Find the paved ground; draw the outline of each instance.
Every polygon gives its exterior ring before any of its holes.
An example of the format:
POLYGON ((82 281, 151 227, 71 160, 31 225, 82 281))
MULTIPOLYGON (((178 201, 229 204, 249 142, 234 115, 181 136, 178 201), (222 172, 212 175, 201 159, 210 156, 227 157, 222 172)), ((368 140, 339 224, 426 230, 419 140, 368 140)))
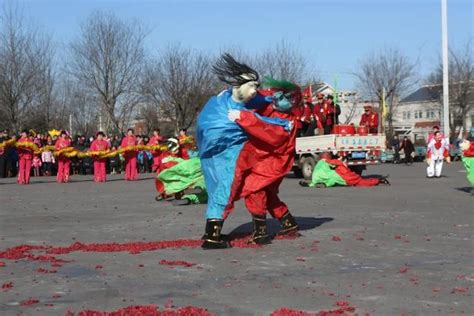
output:
MULTIPOLYGON (((474 276, 473 235, 473 197, 461 189, 468 185, 460 163, 445 167, 446 177, 434 180, 424 178, 424 163, 411 166, 385 165, 369 168, 370 173, 391 174, 392 187, 311 189, 298 187, 298 180, 290 177, 283 182, 281 196, 287 202, 303 228, 303 236, 295 240, 274 240, 272 244, 259 249, 237 248, 220 251, 205 251, 195 247, 168 248, 132 254, 128 252, 74 252, 52 255, 58 259, 73 261, 65 263, 43 262, 49 258, 45 250, 30 251, 23 247, 19 253, 36 260, 0 258, 0 285, 0 315, 64 315, 67 310, 77 312, 87 309, 114 310, 131 305, 185 306, 190 305, 202 307, 217 315, 268 315, 282 306, 313 312, 334 309, 336 301, 347 301, 362 315, 436 315, 459 314, 474 315, 472 300, 474 276), (161 260, 180 261, 196 264, 190 267, 159 264, 161 260)), ((155 202, 152 176, 148 175, 146 179, 132 183, 115 176, 105 184, 93 184, 90 177, 74 176, 72 184, 55 184, 53 178, 34 178, 30 186, 17 186, 12 179, 0 179, 0 251, 23 244, 32 245, 67 246, 75 242, 88 243, 117 243, 142 242, 141 247, 152 241, 184 239, 199 239, 203 231, 203 206, 174 207, 164 202, 155 202)), ((250 232, 249 216, 240 205, 225 226, 225 231, 250 232)), ((272 230, 277 231, 277 223, 272 221, 272 230)))

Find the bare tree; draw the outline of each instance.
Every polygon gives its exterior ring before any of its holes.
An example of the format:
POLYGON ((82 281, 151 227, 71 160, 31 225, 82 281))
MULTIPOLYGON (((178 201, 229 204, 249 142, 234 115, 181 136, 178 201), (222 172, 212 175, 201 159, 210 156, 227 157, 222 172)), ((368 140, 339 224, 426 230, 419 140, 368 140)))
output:
POLYGON ((140 79, 145 55, 144 42, 147 34, 141 25, 135 21, 129 23, 119 20, 115 15, 96 12, 81 27, 82 35, 70 45, 72 54, 70 63, 69 71, 77 80, 81 84, 98 95, 100 102, 101 108, 106 114, 107 130, 123 131, 127 126, 125 126, 137 102, 137 86, 140 79))
MULTIPOLYGON (((450 130, 455 133, 461 126, 466 132, 466 118, 470 111, 474 110, 474 47, 471 39, 461 48, 449 51, 449 62, 448 66, 449 76, 450 117, 450 130)), ((443 74, 442 63, 440 62, 436 69, 430 74, 427 80, 429 84, 435 85, 439 86, 439 99, 442 103, 442 82, 443 74)))
POLYGON ((51 47, 51 40, 47 37, 41 37, 30 27, 23 24, 24 18, 20 9, 8 1, 3 7, 0 17, 1 21, 0 32, 0 111, 1 123, 10 127, 13 131, 17 131, 23 127, 24 120, 27 118, 27 111, 34 106, 38 104, 41 92, 40 91, 44 83, 42 79, 45 69, 45 62, 49 59, 52 52, 51 47))
POLYGON ((306 59, 296 47, 284 40, 282 40, 274 46, 270 47, 265 50, 255 58, 255 66, 261 75, 267 75, 280 80, 286 80, 297 83, 301 83, 307 79, 308 68, 308 64, 306 59))
MULTIPOLYGON (((363 59, 360 63, 360 69, 355 74, 363 93, 370 98, 376 98, 382 105, 383 95, 383 90, 385 90, 385 97, 387 101, 388 110, 386 119, 388 123, 387 137, 391 138, 393 131, 393 114, 398 100, 402 95, 407 93, 412 82, 415 77, 415 71, 416 63, 412 61, 397 48, 385 48, 378 52, 370 55, 363 59)), ((380 110, 382 114, 382 108, 380 105, 380 110)))
POLYGON ((165 51, 160 54, 156 60, 151 60, 145 68, 145 72, 144 79, 142 83, 142 91, 145 97, 145 102, 153 105, 154 109, 152 113, 157 115, 161 118, 172 122, 176 130, 180 128, 189 128, 194 122, 199 111, 211 95, 215 94, 217 84, 215 79, 211 70, 211 59, 202 53, 197 53, 191 50, 182 48, 178 45, 168 47, 165 51))

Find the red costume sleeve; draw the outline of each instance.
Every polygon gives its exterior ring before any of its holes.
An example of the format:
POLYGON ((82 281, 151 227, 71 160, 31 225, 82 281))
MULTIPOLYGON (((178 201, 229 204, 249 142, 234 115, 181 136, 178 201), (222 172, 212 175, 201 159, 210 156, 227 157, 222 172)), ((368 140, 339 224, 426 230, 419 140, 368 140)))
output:
POLYGON ((462 154, 466 157, 474 157, 474 141, 472 141, 470 143, 470 147, 466 150, 462 154))
POLYGON ((364 114, 362 114, 361 119, 359 125, 362 126, 366 126, 367 124, 367 116, 364 112, 364 114))
POLYGON ((280 147, 283 143, 287 142, 291 134, 285 130, 282 126, 273 125, 265 122, 256 117, 254 113, 249 111, 240 111, 240 119, 236 121, 250 136, 258 140, 267 144, 272 147, 276 148, 280 147))

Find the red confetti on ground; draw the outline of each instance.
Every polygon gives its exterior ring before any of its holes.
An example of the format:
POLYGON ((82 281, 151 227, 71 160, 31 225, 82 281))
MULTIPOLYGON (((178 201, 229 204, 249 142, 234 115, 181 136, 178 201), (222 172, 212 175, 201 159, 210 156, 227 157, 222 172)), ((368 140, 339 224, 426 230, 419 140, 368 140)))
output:
POLYGON ((309 313, 304 311, 291 309, 284 307, 283 307, 279 309, 270 314, 270 316, 313 316, 309 313))
POLYGON ((104 267, 101 265, 97 265, 96 264, 95 269, 101 269, 104 267))
POLYGON ((303 257, 297 257, 296 260, 299 261, 304 261, 307 260, 303 257))
POLYGON ((302 236, 300 233, 297 232, 292 234, 286 235, 277 235, 273 238, 275 239, 278 240, 293 240, 298 238, 302 236))
POLYGON ((158 263, 161 265, 179 266, 190 267, 197 265, 196 264, 196 263, 189 262, 185 261, 174 261, 162 260, 158 263))
POLYGON ((0 262, 0 267, 4 267, 7 265, 3 262, 0 262))
POLYGON ((347 313, 351 313, 355 312, 355 308, 351 306, 350 302, 344 301, 337 301, 336 304, 339 308, 335 310, 319 312, 317 315, 320 316, 333 316, 340 315, 342 316, 347 315, 351 315, 347 313))
POLYGON ((2 289, 3 289, 7 290, 13 287, 13 282, 8 282, 3 284, 2 285, 2 289))
POLYGON ((42 268, 40 268, 36 270, 37 272, 42 273, 55 273, 58 271, 54 270, 50 270, 42 268))
MULTIPOLYGON (((160 311, 157 306, 153 305, 149 305, 147 306, 131 306, 114 311, 111 312, 86 310, 78 313, 77 316, 214 316, 205 309, 200 308, 192 306, 188 306, 172 310, 160 311)), ((74 316, 75 314, 69 310, 67 314, 69 316, 74 316)))
POLYGON ((337 236, 333 236, 332 239, 332 241, 342 241, 341 237, 337 236))
POLYGON ((39 303, 39 301, 40 300, 31 298, 28 300, 23 301, 19 304, 22 306, 26 306, 33 305, 39 303))
POLYGON ((440 292, 442 290, 439 288, 433 288, 432 291, 436 293, 436 292, 440 292))
POLYGON ((402 238, 403 237, 399 235, 395 235, 394 238, 397 240, 401 240, 402 238))
POLYGON ((410 277, 409 281, 410 279, 410 283, 411 281, 414 285, 418 285, 419 284, 418 280, 419 281, 417 277, 410 277))
POLYGON ((351 306, 350 302, 342 301, 338 301, 334 304, 339 308, 333 310, 325 311, 321 311, 315 314, 300 310, 296 310, 287 308, 288 307, 283 307, 277 310, 270 314, 270 316, 347 316, 351 315, 355 312, 355 308, 351 306))
MULTIPOLYGON (((203 240, 197 239, 183 239, 179 240, 172 240, 145 242, 117 243, 94 243, 88 244, 77 242, 65 247, 22 245, 10 248, 0 253, 0 258, 11 260, 17 260, 24 259, 32 261, 50 262, 53 267, 60 267, 61 264, 71 262, 60 259, 50 255, 64 254, 68 254, 72 252, 128 252, 131 254, 138 254, 144 251, 153 251, 161 249, 196 248, 201 246, 203 240)), ((258 248, 262 246, 247 243, 250 233, 239 237, 239 236, 231 241, 231 246, 239 248, 258 248)))
POLYGON ((405 273, 409 271, 409 268, 407 267, 402 267, 401 269, 400 267, 399 273, 405 273))
POLYGON ((466 287, 456 287, 452 289, 451 293, 467 293, 469 289, 466 287))

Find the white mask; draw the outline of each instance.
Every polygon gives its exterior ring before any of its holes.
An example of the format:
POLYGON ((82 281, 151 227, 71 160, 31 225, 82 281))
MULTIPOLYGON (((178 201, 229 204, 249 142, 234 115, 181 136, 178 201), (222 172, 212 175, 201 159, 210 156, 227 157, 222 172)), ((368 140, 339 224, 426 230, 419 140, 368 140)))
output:
MULTIPOLYGON (((234 87, 232 91, 232 98, 237 102, 241 102, 245 103, 249 101, 256 96, 258 87, 259 87, 259 83, 256 81, 250 81, 238 87, 234 87)), ((246 78, 251 79, 251 77, 246 75, 242 75, 243 78, 246 78)))

